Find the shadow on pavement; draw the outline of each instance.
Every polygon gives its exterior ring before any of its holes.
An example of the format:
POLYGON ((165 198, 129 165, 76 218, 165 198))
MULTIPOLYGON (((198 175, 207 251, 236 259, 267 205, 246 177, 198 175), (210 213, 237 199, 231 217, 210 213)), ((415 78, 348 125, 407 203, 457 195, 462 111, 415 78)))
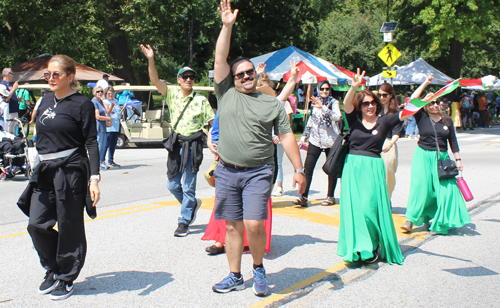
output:
MULTIPOLYGON (((325 271, 324 269, 316 268, 287 268, 275 273, 266 273, 267 279, 270 286, 270 290, 269 295, 276 294, 288 294, 297 291, 293 286, 293 285, 303 281, 311 278, 316 275, 325 271)), ((253 279, 246 280, 246 287, 251 288, 253 284, 253 279)), ((315 281, 311 280, 311 283, 317 282, 315 281)))
POLYGON ((78 286, 76 294, 79 295, 92 295, 104 293, 111 294, 117 293, 123 291, 135 291, 142 290, 138 295, 143 296, 148 295, 152 292, 162 287, 172 281, 172 274, 165 272, 150 272, 128 271, 118 272, 105 273, 85 278, 85 281, 77 284, 78 286))
POLYGON ((465 262, 472 263, 472 262, 473 261, 460 258, 430 252, 423 250, 419 248, 414 248, 413 246, 401 245, 400 243, 401 250, 404 251, 409 251, 407 255, 404 253, 406 259, 411 255, 421 253, 426 254, 430 256, 434 256, 451 259, 457 260, 465 262))
POLYGON ((136 165, 121 165, 121 167, 119 168, 111 168, 107 170, 125 170, 134 169, 142 167, 148 166, 150 165, 144 164, 138 164, 136 165))
POLYGON ((392 211, 393 214, 403 215, 404 216, 406 212, 406 208, 400 207, 392 207, 391 211, 392 211))
POLYGON ((271 244, 271 251, 265 254, 264 258, 268 260, 274 260, 290 252, 293 248, 309 244, 313 245, 317 243, 338 243, 335 241, 326 241, 322 239, 309 236, 310 235, 292 235, 288 236, 282 235, 272 235, 271 244))
POLYGON ((500 274, 496 272, 488 269, 482 266, 477 266, 479 267, 464 268, 448 269, 444 269, 442 270, 458 276, 467 277, 474 277, 489 276, 498 275, 500 274))

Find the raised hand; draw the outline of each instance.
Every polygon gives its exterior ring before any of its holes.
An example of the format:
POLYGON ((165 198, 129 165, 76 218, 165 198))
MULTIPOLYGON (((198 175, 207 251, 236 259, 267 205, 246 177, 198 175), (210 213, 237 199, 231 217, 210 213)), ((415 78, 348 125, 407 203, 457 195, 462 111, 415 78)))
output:
POLYGON ((361 74, 359 67, 357 70, 357 74, 354 75, 351 87, 355 89, 359 88, 363 80, 364 75, 365 77, 365 72, 364 70, 361 74))
POLYGON ((297 77, 300 71, 299 67, 297 67, 297 60, 290 60, 291 74, 290 78, 296 80, 297 77))
POLYGON ((315 96, 311 97, 311 105, 315 108, 319 108, 320 110, 323 106, 323 103, 318 97, 315 96))
POLYGON ((429 83, 429 85, 434 78, 434 76, 433 75, 429 75, 429 77, 428 75, 425 82, 429 83))
POLYGON ((145 55, 148 59, 154 58, 154 52, 151 46, 148 43, 147 47, 142 44, 141 43, 140 47, 145 55))
POLYGON ((239 11, 238 9, 235 9, 233 13, 231 10, 231 5, 230 0, 224 0, 220 2, 220 7, 218 7, 218 11, 221 16, 221 20, 222 20, 224 26, 227 26, 232 27, 236 20, 237 15, 239 11))
POLYGON ((259 75, 265 72, 266 64, 264 62, 260 62, 262 63, 259 63, 256 69, 256 74, 259 75))

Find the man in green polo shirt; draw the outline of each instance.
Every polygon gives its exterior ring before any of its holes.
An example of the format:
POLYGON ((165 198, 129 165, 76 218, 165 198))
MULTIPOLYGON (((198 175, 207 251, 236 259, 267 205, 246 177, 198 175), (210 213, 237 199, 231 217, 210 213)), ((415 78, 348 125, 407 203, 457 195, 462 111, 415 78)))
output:
POLYGON ((158 78, 158 74, 155 67, 154 58, 154 52, 150 45, 145 46, 141 44, 141 48, 148 60, 148 70, 151 81, 165 97, 170 113, 172 127, 175 132, 175 140, 167 150, 169 151, 167 163, 168 188, 181 205, 181 215, 178 219, 178 226, 173 236, 186 236, 189 232, 189 225, 193 223, 196 218, 196 213, 201 205, 201 200, 195 197, 197 173, 203 157, 203 145, 206 137, 202 129, 205 123, 211 124, 215 116, 207 98, 194 92, 193 87, 197 72, 188 67, 181 68, 177 74, 177 80, 181 89, 168 88, 166 84, 158 78))
MULTIPOLYGON (((26 89, 16 89, 16 94, 18 98, 19 104, 19 118, 23 117, 26 113, 28 113, 27 105, 30 105, 30 95, 28 90, 26 89)), ((30 119, 30 117, 27 118, 30 119)))

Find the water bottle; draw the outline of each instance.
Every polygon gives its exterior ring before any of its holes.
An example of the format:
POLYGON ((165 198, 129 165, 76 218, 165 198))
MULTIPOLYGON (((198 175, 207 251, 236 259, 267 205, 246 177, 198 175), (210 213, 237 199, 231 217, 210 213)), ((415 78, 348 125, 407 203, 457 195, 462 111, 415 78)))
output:
POLYGON ((459 176, 459 177, 455 178, 457 179, 457 183, 464 198, 467 202, 471 201, 474 198, 465 180, 463 178, 461 170, 459 176))

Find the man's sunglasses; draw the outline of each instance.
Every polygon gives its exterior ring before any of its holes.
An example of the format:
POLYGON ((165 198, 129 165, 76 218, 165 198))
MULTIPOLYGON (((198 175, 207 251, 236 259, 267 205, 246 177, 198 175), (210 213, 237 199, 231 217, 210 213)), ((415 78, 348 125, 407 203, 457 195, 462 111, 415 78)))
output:
POLYGON ((49 80, 50 78, 51 80, 51 75, 54 80, 58 80, 61 75, 62 77, 63 73, 57 72, 53 72, 52 74, 49 72, 45 72, 43 75, 45 79, 49 80))
POLYGON ((242 72, 240 72, 234 75, 234 76, 236 79, 240 79, 240 80, 244 78, 245 76, 245 74, 249 76, 250 77, 254 75, 255 73, 255 69, 253 68, 242 72))
POLYGON ((180 77, 184 80, 190 79, 194 81, 195 79, 195 75, 181 75, 180 77))

